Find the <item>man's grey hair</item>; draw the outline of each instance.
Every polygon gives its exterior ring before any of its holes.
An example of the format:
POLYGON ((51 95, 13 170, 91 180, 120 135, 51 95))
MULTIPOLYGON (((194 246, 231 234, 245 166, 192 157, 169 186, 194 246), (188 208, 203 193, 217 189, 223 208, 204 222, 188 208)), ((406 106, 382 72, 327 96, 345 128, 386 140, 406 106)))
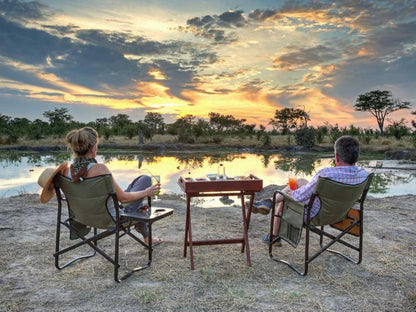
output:
POLYGON ((342 136, 336 140, 334 148, 335 148, 335 151, 340 159, 345 163, 352 165, 356 163, 359 157, 360 150, 359 147, 359 142, 354 138, 350 136, 342 136))

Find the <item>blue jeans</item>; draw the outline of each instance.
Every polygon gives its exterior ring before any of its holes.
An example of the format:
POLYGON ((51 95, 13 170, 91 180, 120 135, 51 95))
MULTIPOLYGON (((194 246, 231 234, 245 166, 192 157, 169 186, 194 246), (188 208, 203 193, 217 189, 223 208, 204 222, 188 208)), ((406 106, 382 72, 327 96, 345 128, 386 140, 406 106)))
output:
MULTIPOLYGON (((128 192, 142 191, 151 186, 152 184, 152 180, 150 176, 145 175, 141 175, 133 180, 130 184, 126 189, 125 191, 128 192)), ((125 211, 128 212, 133 212, 137 210, 139 208, 144 206, 143 201, 148 198, 142 198, 132 203, 127 206, 125 206, 125 211)), ((138 232, 142 234, 144 238, 148 238, 148 230, 147 223, 141 222, 140 222, 135 227, 138 232)))

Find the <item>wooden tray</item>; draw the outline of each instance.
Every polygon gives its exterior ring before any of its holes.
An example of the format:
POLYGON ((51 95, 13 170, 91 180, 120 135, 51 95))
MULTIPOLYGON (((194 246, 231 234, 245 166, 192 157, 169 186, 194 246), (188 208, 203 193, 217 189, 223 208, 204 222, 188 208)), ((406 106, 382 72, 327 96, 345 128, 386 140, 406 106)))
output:
POLYGON ((263 186, 263 181, 254 175, 250 174, 250 175, 240 179, 237 177, 228 177, 222 180, 213 180, 215 181, 207 180, 199 181, 198 179, 190 178, 185 178, 181 176, 178 180, 178 184, 182 190, 186 193, 212 192, 233 191, 258 191, 262 190, 263 186))

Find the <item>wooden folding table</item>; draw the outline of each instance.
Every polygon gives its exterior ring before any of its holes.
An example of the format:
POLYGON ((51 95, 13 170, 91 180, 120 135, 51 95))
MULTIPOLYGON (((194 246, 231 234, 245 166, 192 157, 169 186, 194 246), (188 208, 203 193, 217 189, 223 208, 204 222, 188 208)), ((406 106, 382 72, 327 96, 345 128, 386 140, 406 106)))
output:
POLYGON ((211 181, 208 179, 197 179, 180 177, 178 183, 180 187, 186 195, 186 221, 185 228, 184 251, 184 258, 187 254, 187 248, 189 245, 191 268, 194 271, 193 246, 223 244, 231 244, 242 243, 241 252, 246 252, 247 262, 248 266, 251 267, 250 251, 249 247, 248 232, 252 207, 255 193, 263 189, 263 181, 255 176, 251 174, 248 176, 244 176, 211 181), (241 196, 241 209, 243 225, 243 233, 242 237, 237 238, 210 240, 193 240, 192 235, 190 202, 192 197, 206 197, 209 196, 241 196), (250 199, 249 203, 248 212, 246 213, 245 203, 244 199, 245 195, 250 195, 250 199))

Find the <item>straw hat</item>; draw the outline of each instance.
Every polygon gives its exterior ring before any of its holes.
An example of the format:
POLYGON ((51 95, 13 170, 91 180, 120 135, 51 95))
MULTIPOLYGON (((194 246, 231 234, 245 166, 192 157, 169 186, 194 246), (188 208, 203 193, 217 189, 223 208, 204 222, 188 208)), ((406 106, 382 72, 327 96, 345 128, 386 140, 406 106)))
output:
POLYGON ((66 167, 67 167, 67 162, 65 162, 56 168, 46 168, 39 177, 38 180, 38 184, 42 187, 42 191, 40 196, 40 200, 43 204, 47 202, 53 197, 54 193, 54 187, 52 181, 56 174, 60 172, 66 167))

